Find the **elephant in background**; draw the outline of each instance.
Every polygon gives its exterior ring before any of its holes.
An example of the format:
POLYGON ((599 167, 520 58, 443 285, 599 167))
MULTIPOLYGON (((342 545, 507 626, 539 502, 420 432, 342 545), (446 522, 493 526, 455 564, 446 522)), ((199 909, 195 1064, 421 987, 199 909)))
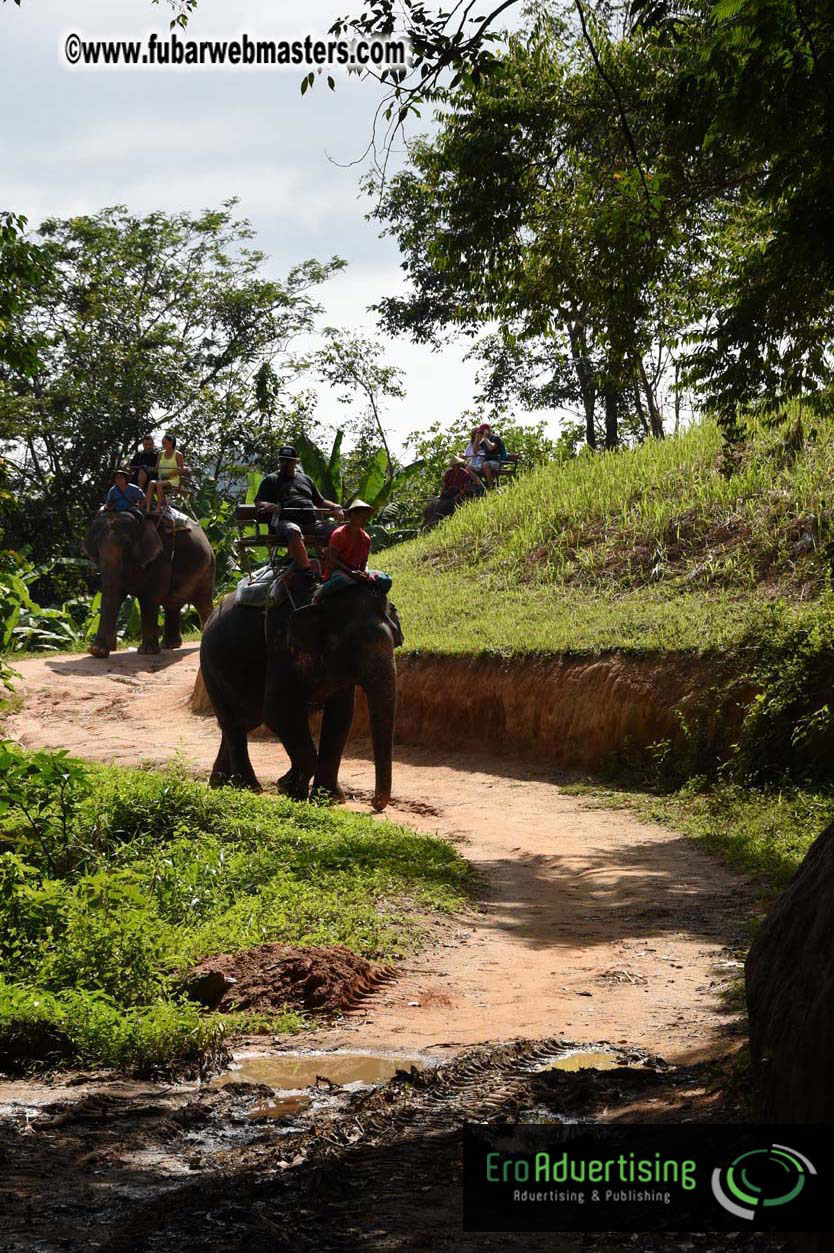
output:
POLYGON ((90 523, 83 542, 83 552, 93 560, 101 572, 102 594, 98 632, 88 649, 93 656, 105 657, 117 648, 116 625, 119 609, 126 595, 138 596, 141 613, 142 642, 138 649, 139 653, 158 653, 160 649, 158 624, 159 606, 165 610, 164 648, 176 648, 181 645, 180 614, 186 604, 195 605, 203 626, 213 610, 215 558, 207 536, 195 522, 189 529, 162 536, 153 519, 126 511, 99 513, 90 523))
POLYGON ((403 640, 395 608, 371 585, 360 584, 291 613, 283 606, 268 612, 236 604, 232 593, 217 607, 205 627, 201 644, 201 673, 223 736, 210 781, 214 786, 228 783, 260 789, 248 755, 247 733, 264 723, 279 737, 290 758, 290 769, 278 785, 296 799, 307 799, 310 784, 343 800, 337 774, 353 717, 356 684, 363 688, 368 704, 375 765, 374 808, 382 811, 390 800, 393 741, 397 686, 394 650, 403 640), (316 706, 324 706, 318 751, 310 733, 309 713, 316 706))

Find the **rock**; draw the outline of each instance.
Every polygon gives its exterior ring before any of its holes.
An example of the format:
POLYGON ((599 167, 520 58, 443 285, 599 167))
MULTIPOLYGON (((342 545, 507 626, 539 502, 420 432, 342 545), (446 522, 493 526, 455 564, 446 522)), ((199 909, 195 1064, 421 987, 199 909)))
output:
POLYGON ((746 984, 750 1029, 750 1047, 756 1112, 763 1120, 789 1122, 834 1122, 834 1085, 831 1081, 831 1060, 834 1055, 834 822, 818 836, 791 882, 777 901, 755 939, 746 962, 746 984))

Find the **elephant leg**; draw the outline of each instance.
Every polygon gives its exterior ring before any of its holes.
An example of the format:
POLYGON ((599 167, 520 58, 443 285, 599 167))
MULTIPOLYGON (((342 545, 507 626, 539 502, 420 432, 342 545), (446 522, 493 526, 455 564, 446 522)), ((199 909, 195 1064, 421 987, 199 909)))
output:
POLYGON ((248 752, 247 733, 245 727, 239 724, 222 727, 222 736, 220 748, 212 768, 209 780, 210 786, 215 787, 228 785, 250 789, 257 792, 262 790, 251 764, 248 752))
POLYGON ((345 795, 338 782, 338 777, 342 756, 353 719, 355 702, 355 688, 351 686, 333 696, 325 703, 319 745, 318 762, 314 780, 314 789, 322 789, 330 793, 339 800, 345 800, 345 795))
POLYGON ((266 705, 264 720, 266 724, 280 739, 290 759, 290 770, 277 781, 278 788, 294 799, 304 800, 308 799, 310 781, 315 774, 318 760, 315 745, 310 733, 306 701, 300 693, 294 702, 285 695, 279 706, 266 705))
POLYGON ((141 654, 156 654, 160 653, 158 621, 159 606, 157 601, 149 597, 139 597, 141 616, 142 641, 136 652, 141 654))
POLYGON ((178 649, 182 644, 180 625, 181 606, 165 608, 165 621, 164 638, 162 647, 166 649, 178 649))

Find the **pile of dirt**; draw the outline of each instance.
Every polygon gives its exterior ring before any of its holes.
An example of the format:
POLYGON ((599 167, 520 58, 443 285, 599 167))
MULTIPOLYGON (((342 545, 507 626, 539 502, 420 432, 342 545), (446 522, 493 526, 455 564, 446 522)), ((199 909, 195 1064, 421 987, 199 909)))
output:
POLYGON ((237 953, 216 955, 206 959, 190 971, 184 985, 191 997, 220 1012, 241 1010, 269 1013, 287 1007, 300 1010, 337 1011, 349 1009, 392 973, 389 967, 373 964, 342 945, 299 947, 276 943, 253 947, 237 953))

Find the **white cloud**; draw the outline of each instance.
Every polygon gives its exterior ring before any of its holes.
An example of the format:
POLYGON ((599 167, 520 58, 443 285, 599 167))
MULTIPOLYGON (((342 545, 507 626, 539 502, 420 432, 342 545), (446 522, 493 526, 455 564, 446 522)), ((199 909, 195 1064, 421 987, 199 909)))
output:
MULTIPOLYGON (((149 0, 77 0, 24 0, 23 5, 0 4, 0 75, 7 104, 0 122, 0 148, 6 207, 26 214, 33 225, 47 216, 93 212, 106 205, 124 203, 137 213, 154 209, 195 211, 238 195, 241 213, 252 220, 272 273, 281 276, 293 264, 309 257, 344 256, 350 266, 320 293, 330 323, 374 330, 367 305, 401 288, 402 276, 394 243, 378 238, 378 226, 365 220, 367 205, 357 190, 361 167, 340 168, 359 157, 367 145, 379 89, 370 81, 339 79, 334 94, 319 80, 310 94, 300 97, 301 72, 77 73, 61 67, 58 53, 61 36, 74 29, 92 37, 137 38, 152 28, 165 31, 170 13, 165 3, 154 9, 149 0)), ((438 353, 398 340, 387 343, 388 359, 406 371, 407 400, 391 406, 390 420, 398 435, 437 419, 450 420, 471 403, 474 369, 462 359, 468 345, 438 353)), ((352 7, 344 0, 235 0, 202 0, 187 32, 195 37, 231 37, 242 31, 278 39, 325 32, 334 19, 352 7)), ((329 420, 342 414, 329 395, 322 394, 321 412, 329 420)))

